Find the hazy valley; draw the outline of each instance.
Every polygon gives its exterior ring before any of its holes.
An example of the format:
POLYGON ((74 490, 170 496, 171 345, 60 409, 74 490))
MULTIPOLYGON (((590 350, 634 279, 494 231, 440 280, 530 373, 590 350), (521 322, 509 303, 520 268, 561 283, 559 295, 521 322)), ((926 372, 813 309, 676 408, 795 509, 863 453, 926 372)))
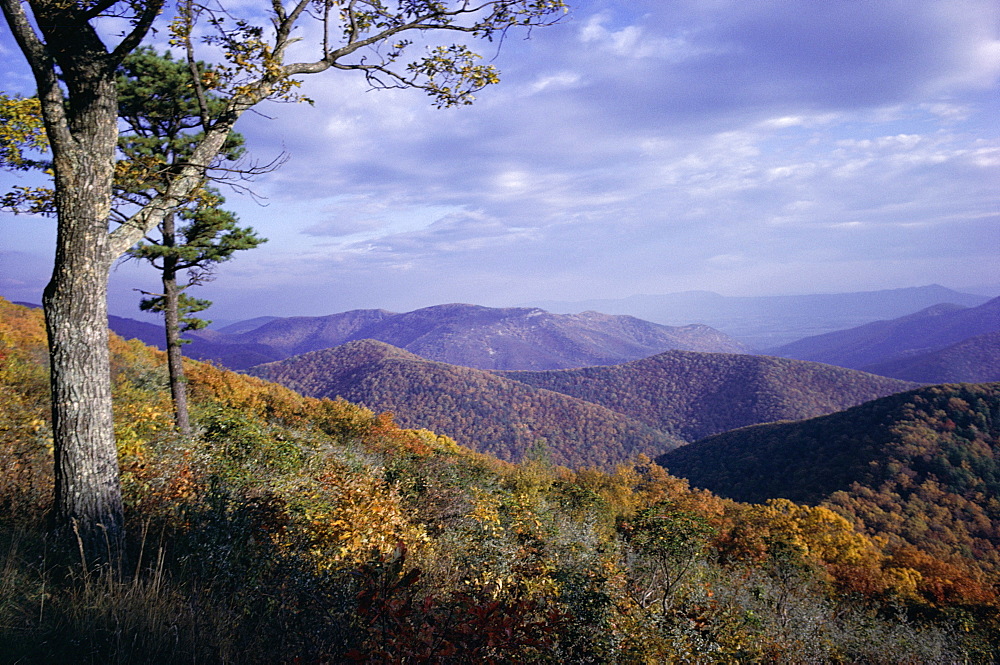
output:
POLYGON ((1000 331, 1000 298, 995 298, 975 307, 966 307, 950 302, 941 303, 902 317, 869 323, 858 327, 806 338, 768 351, 776 355, 820 362, 858 369, 866 369, 879 365, 885 365, 941 350, 972 338, 1000 331))
MULTIPOLYGON (((691 314, 685 325, 667 326, 625 315, 610 315, 589 311, 578 314, 554 314, 533 308, 494 308, 456 304, 431 307, 400 314, 379 310, 358 310, 319 317, 263 317, 187 334, 186 355, 240 370, 361 339, 373 339, 411 352, 425 359, 488 370, 544 370, 616 365, 673 350, 735 354, 758 353, 741 341, 704 323, 714 315, 701 294, 695 294, 698 305, 677 306, 674 318, 691 314)), ((736 300, 740 308, 783 321, 799 320, 808 330, 828 326, 835 320, 867 320, 864 324, 809 336, 766 350, 765 354, 818 362, 921 383, 1000 380, 995 333, 1000 332, 1000 300, 955 292, 939 287, 923 287, 896 291, 736 300), (903 308, 939 297, 952 298, 913 310, 903 308)), ((164 334, 158 325, 112 316, 109 327, 124 336, 162 347, 164 334)), ((661 297, 672 302, 682 295, 661 297)))
POLYGON ((854 327, 877 321, 898 318, 941 303, 952 303, 969 307, 977 306, 990 299, 986 296, 959 292, 937 285, 927 286, 864 292, 811 294, 780 296, 726 296, 706 291, 694 291, 656 295, 638 295, 616 300, 593 300, 573 302, 538 301, 532 305, 555 312, 593 310, 614 314, 625 314, 667 325, 696 322, 714 327, 738 339, 754 350, 770 349, 803 338, 854 327))

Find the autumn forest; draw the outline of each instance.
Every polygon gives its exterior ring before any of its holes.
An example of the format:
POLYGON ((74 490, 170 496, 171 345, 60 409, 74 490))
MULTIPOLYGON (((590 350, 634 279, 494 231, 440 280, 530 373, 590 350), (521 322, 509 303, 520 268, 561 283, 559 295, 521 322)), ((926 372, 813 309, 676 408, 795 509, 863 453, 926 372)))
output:
POLYGON ((42 313, 4 302, 0 311, 2 415, 0 434, 3 565, 0 581, 0 653, 6 662, 147 662, 150 653, 160 662, 796 662, 989 662, 997 656, 997 442, 1000 431, 1000 389, 995 385, 942 386, 901 393, 814 420, 744 429, 680 447, 657 462, 637 452, 627 463, 573 468, 556 463, 543 442, 528 448, 518 463, 505 462, 427 430, 400 428, 389 413, 377 414, 339 399, 304 397, 283 387, 196 361, 186 361, 196 439, 181 438, 174 429, 163 353, 133 340, 111 339, 115 420, 129 538, 127 567, 119 573, 62 566, 75 552, 42 536, 52 497, 51 437, 42 313), (805 454, 774 454, 783 445, 805 454))

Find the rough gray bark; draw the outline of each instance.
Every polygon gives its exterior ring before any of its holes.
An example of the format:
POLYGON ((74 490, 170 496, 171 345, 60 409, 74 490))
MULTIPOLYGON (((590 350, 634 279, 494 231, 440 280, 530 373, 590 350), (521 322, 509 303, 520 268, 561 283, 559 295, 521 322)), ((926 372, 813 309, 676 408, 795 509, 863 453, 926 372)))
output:
POLYGON ((90 558, 117 557, 123 532, 123 513, 111 402, 106 299, 108 274, 115 257, 108 251, 107 222, 111 209, 111 189, 116 141, 117 97, 112 72, 99 62, 94 62, 67 82, 77 102, 70 104, 68 123, 73 139, 70 143, 52 141, 59 222, 54 272, 43 298, 50 349, 54 439, 58 441, 55 458, 56 487, 55 504, 57 524, 77 530, 90 558))
POLYGON ((77 97, 86 101, 70 105, 69 125, 73 140, 68 142, 52 141, 59 222, 54 272, 43 298, 50 349, 54 439, 58 441, 55 458, 56 488, 55 505, 57 524, 76 529, 91 555, 101 558, 104 551, 116 554, 124 528, 110 390, 106 295, 108 274, 115 257, 108 251, 107 221, 111 210, 110 184, 113 176, 113 159, 116 142, 117 99, 112 74, 96 62, 81 77, 70 77, 77 97))
MULTIPOLYGON (((123 533, 123 512, 116 443, 114 437, 110 388, 106 298, 108 264, 98 256, 91 261, 77 253, 69 253, 73 258, 59 262, 44 295, 44 304, 51 365, 53 436, 60 443, 55 448, 55 520, 59 528, 77 531, 90 557, 99 560, 116 558, 123 533)), ((81 247, 80 233, 66 232, 61 243, 81 247)))

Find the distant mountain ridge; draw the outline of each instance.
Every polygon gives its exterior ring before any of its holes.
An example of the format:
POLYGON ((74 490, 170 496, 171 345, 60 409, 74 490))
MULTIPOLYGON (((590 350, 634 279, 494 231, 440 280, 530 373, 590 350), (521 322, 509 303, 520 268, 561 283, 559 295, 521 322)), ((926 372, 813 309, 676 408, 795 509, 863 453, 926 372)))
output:
POLYGON ((938 350, 865 366, 863 370, 882 375, 907 380, 928 383, 979 383, 1000 381, 1000 330, 989 333, 974 336, 952 345, 938 350))
POLYGON ((379 411, 391 411, 407 427, 423 427, 452 436, 464 445, 477 446, 504 459, 516 459, 534 442, 544 439, 556 462, 573 466, 608 466, 625 461, 631 454, 675 447, 708 434, 762 422, 824 414, 908 388, 913 384, 850 370, 800 361, 744 355, 672 351, 622 365, 568 370, 491 372, 430 361, 380 342, 363 340, 255 367, 248 372, 314 397, 341 397, 379 411))
POLYGON ((557 301, 538 301, 529 304, 554 312, 579 311, 589 309, 614 314, 626 314, 666 325, 701 323, 722 331, 757 350, 772 348, 805 337, 853 327, 878 320, 897 318, 940 303, 954 303, 970 307, 978 306, 990 299, 986 296, 962 293, 935 284, 926 286, 863 292, 777 296, 726 296, 706 291, 692 291, 659 295, 639 295, 618 299, 589 300, 573 302, 557 301))
POLYGON ((281 317, 271 316, 261 316, 256 318, 229 323, 225 325, 214 328, 220 332, 228 334, 238 334, 255 330, 263 325, 281 317))
MULTIPOLYGON (((1000 298, 995 298, 975 307, 966 307, 955 304, 940 304, 900 318, 869 323, 858 327, 803 339, 771 350, 776 355, 804 360, 809 360, 858 369, 880 366, 891 367, 890 363, 943 349, 972 337, 1000 331, 1000 298)), ((929 376, 918 380, 932 382, 934 378, 929 376)), ((958 376, 945 378, 952 381, 957 380, 958 376)), ((980 346, 979 350, 987 350, 989 346, 980 346)))
MULTIPOLYGON (((481 369, 548 369, 620 363, 676 348, 705 351, 744 352, 745 347, 728 336, 703 325, 669 327, 626 316, 613 316, 592 312, 570 315, 558 315, 531 308, 494 308, 451 303, 399 314, 383 310, 357 310, 321 317, 293 317, 268 320, 249 331, 240 322, 219 330, 204 330, 186 335, 192 342, 185 347, 185 354, 195 359, 216 361, 232 369, 245 369, 260 364, 361 339, 375 339, 409 351, 424 358, 481 369)), ((114 317, 110 327, 123 334, 136 333, 144 342, 162 347, 163 335, 114 317)))

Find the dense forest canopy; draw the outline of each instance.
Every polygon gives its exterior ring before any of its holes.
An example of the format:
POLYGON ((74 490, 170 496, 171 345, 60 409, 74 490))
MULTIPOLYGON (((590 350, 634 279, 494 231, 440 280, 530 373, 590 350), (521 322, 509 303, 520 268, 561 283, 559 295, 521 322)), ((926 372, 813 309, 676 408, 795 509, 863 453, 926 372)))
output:
POLYGON ((664 455, 658 461, 673 473, 690 479, 693 484, 741 501, 761 502, 777 498, 830 507, 862 527, 868 533, 899 546, 917 546, 945 559, 959 561, 994 574, 1000 569, 1000 383, 980 384, 949 384, 927 387, 875 400, 839 413, 800 422, 768 424, 740 429, 708 438, 664 455))
POLYGON ((722 353, 701 353, 675 350, 613 367, 589 367, 573 370, 538 372, 505 372, 500 375, 537 387, 559 392, 604 406, 691 441, 746 425, 785 419, 797 419, 833 412, 865 401, 911 388, 914 384, 823 364, 779 358, 722 353))
POLYGON ((610 469, 640 453, 655 455, 684 444, 683 440, 606 407, 530 386, 480 370, 431 361, 380 342, 363 340, 321 351, 317 351, 250 369, 250 373, 315 397, 344 398, 380 411, 391 411, 404 425, 427 428, 447 435, 472 448, 511 461, 520 461, 531 448, 543 446, 553 462, 568 466, 596 466, 610 469))

